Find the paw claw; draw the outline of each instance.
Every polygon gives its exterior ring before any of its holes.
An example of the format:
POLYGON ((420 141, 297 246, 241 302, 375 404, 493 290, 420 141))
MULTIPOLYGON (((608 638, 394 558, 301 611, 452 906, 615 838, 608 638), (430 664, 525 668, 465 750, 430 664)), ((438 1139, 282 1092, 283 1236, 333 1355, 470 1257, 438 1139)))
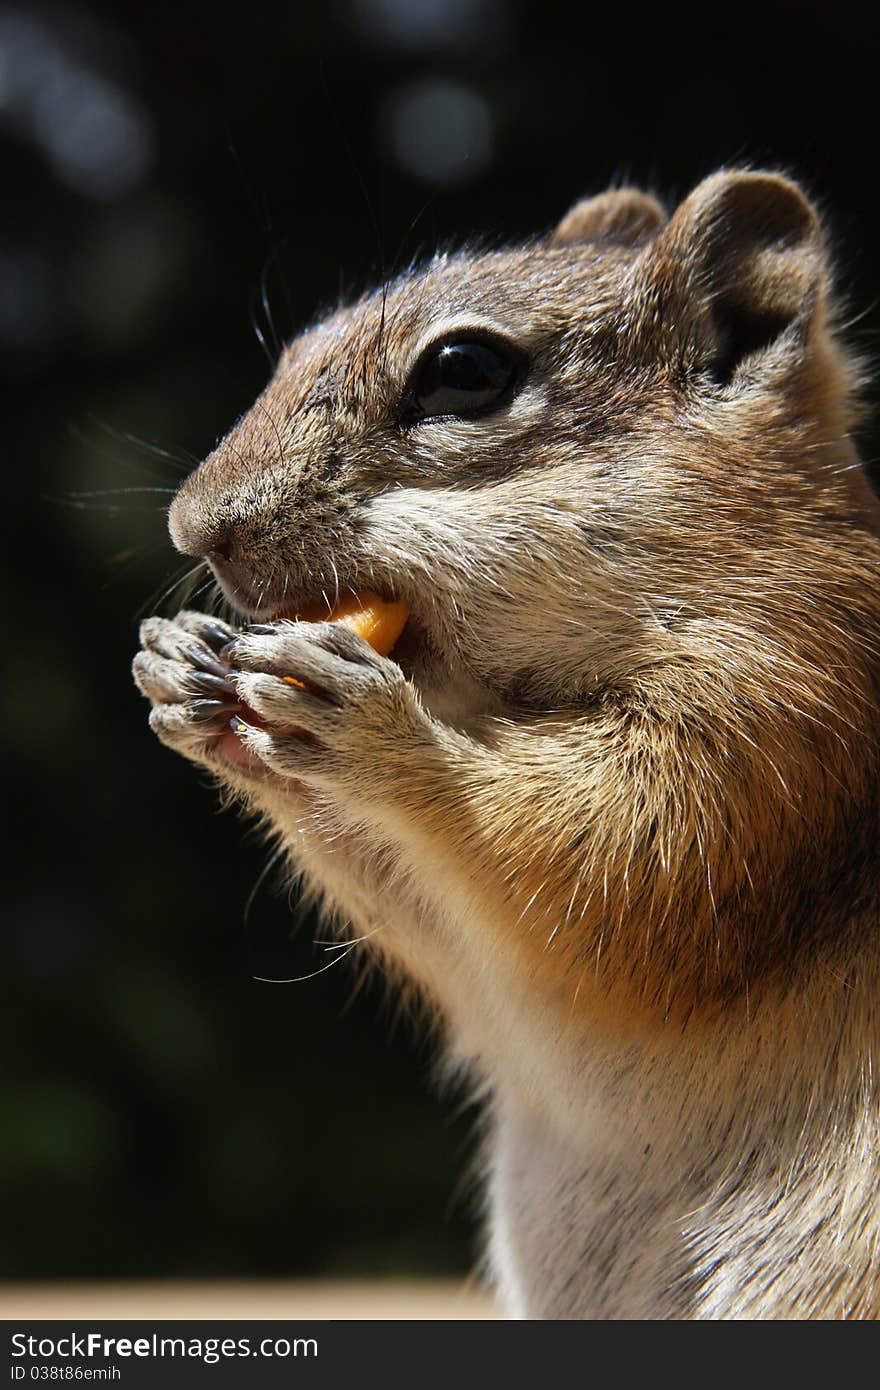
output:
POLYGON ((208 620, 200 626, 199 634, 202 638, 215 652, 219 652, 223 646, 229 643, 231 629, 212 620, 208 620))
POLYGON ((187 676, 188 683, 191 688, 205 694, 235 700, 235 691, 229 679, 204 670, 196 670, 187 676))
POLYGON ((188 702, 187 711, 192 720, 199 723, 209 722, 215 719, 221 714, 227 713, 229 708, 228 701, 205 699, 198 699, 188 702))
POLYGON ((216 660, 209 650, 197 644, 182 647, 182 654, 196 667, 221 679, 225 679, 228 674, 228 667, 216 660))

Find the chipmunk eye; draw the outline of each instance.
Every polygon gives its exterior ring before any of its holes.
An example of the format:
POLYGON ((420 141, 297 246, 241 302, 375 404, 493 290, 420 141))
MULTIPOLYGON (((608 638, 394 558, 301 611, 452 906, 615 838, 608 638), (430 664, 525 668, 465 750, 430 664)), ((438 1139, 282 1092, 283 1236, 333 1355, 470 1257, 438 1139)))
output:
POLYGON ((502 340, 468 339, 438 341, 420 358, 405 394, 401 414, 406 424, 443 416, 471 417, 489 413, 510 399, 523 377, 526 363, 523 354, 502 340))

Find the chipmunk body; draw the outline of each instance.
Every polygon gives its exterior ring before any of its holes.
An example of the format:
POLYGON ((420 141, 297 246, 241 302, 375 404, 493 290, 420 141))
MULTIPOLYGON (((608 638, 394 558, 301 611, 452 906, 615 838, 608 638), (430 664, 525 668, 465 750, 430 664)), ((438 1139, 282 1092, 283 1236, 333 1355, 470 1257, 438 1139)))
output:
POLYGON ((668 219, 649 196, 625 189, 577 204, 552 237, 509 251, 442 257, 327 319, 291 344, 263 396, 179 491, 169 519, 177 548, 210 562, 227 598, 257 624, 241 633, 194 612, 146 622, 134 670, 159 738, 204 766, 274 829, 305 885, 402 983, 413 982, 443 1017, 451 1065, 467 1066, 493 1112, 489 1164, 489 1261, 506 1308, 523 1317, 872 1317, 878 1314, 880 1215, 878 744, 880 705, 880 513, 850 439, 858 374, 831 328, 825 239, 798 187, 777 176, 732 170, 704 181, 668 219), (407 603, 411 620, 389 659, 337 624, 294 621, 305 604, 368 588, 407 603))

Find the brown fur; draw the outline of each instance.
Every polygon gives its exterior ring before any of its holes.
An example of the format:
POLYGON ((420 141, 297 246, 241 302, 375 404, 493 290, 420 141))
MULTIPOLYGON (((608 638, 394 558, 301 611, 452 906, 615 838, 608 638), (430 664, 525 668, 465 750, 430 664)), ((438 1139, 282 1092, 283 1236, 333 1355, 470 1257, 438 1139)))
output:
MULTIPOLYGON (((442 841, 463 816, 487 828, 460 846, 499 912, 513 909, 543 968, 581 971, 590 961, 607 984, 624 978, 664 1009, 754 987, 769 975, 787 982, 819 947, 847 956, 854 927, 840 922, 840 874, 863 876, 872 907, 876 904, 878 583, 877 508, 844 434, 851 412, 852 370, 828 335, 819 231, 803 203, 809 246, 792 252, 810 355, 782 361, 771 390, 743 391, 745 403, 690 395, 685 374, 711 310, 687 298, 702 272, 694 220, 718 217, 710 192, 687 202, 651 248, 621 308, 620 280, 632 276, 632 261, 604 243, 550 256, 549 306, 539 306, 549 321, 573 300, 596 325, 592 361, 551 345, 548 367, 563 379, 554 408, 503 467, 528 473, 523 506, 561 444, 555 418, 566 418, 568 435, 589 428, 588 450, 634 454, 649 460, 636 534, 608 534, 606 546, 637 552, 653 609, 606 651, 607 668, 590 691, 556 690, 553 670, 513 672, 508 697, 517 724, 492 730, 487 748, 504 769, 497 804, 447 804, 433 795, 427 833, 442 841), (583 777, 584 820, 570 807, 572 772, 583 777), (535 763, 529 754, 531 726, 552 731, 535 763), (522 806, 541 807, 521 845, 522 806), (560 698, 571 710, 548 720, 540 711, 560 698), (585 875, 584 862, 601 866, 601 885, 585 875), (545 936, 556 926, 556 950, 548 954, 545 936)), ((186 528, 234 527, 248 576, 232 590, 244 607, 315 592, 315 574, 328 582, 324 556, 348 546, 352 492, 425 475, 425 464, 403 440, 381 438, 396 388, 391 375, 427 316, 442 314, 454 289, 477 312, 494 308, 495 286, 504 282, 526 321, 533 285, 529 250, 445 264, 404 282, 385 300, 358 305, 293 346, 261 401, 184 488, 173 509, 179 544, 201 551, 186 528)), ((468 459, 466 478, 495 476, 495 452, 468 459)), ((425 806, 417 770, 402 794, 418 810, 425 806)), ((547 607, 570 612, 578 598, 563 590, 547 607)), ((401 579, 378 571, 392 590, 401 579)))
MULTIPOLYGON (((768 1040, 811 1094, 828 1035, 845 1040, 842 1074, 854 1077, 850 1115, 877 1108, 862 1082, 880 1060, 872 991, 879 972, 880 510, 852 446, 859 372, 835 335, 824 232, 796 186, 777 176, 732 171, 704 181, 667 222, 654 199, 627 189, 576 205, 552 238, 513 250, 441 258, 317 325, 288 348, 262 398, 183 487, 170 513, 178 548, 210 560, 234 605, 265 620, 338 588, 377 588, 411 604, 416 644, 398 654, 408 685, 358 713, 360 742, 377 750, 367 765, 355 749, 297 780, 293 744, 267 752, 268 780, 224 765, 210 740, 184 750, 208 763, 286 835, 294 812, 305 839, 291 840, 295 859, 340 913, 367 927, 398 894, 402 914, 452 914, 475 923, 489 953, 567 1035, 692 1053, 728 1032, 764 1059, 768 1040), (402 426, 397 409, 412 364, 445 321, 498 328, 530 356, 523 394, 484 423, 402 426), (808 998, 822 1035, 805 1041, 794 1019, 808 998), (352 877, 336 883, 331 847, 344 836, 352 877), (446 686, 470 692, 453 713, 443 714, 446 686), (393 511, 397 495, 410 499, 407 517, 393 511)), ((378 943, 446 1007, 446 988, 417 936, 392 931, 378 943)), ((156 704, 156 729, 178 747, 186 714, 171 728, 145 657, 139 679, 156 704)), ((874 1263, 844 1303, 856 1317, 876 1312, 874 1263)))

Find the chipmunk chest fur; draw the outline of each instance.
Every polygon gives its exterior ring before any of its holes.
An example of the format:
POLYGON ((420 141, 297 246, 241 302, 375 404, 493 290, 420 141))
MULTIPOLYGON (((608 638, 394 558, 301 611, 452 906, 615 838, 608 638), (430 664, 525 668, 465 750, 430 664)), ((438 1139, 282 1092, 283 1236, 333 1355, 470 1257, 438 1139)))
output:
POLYGON ((875 1317, 880 1239, 878 1160, 880 513, 851 441, 858 371, 836 336, 824 233, 799 188, 779 176, 732 170, 708 178, 668 217, 648 195, 625 189, 577 204, 552 236, 512 250, 440 257, 309 329, 288 348, 263 396, 179 491, 169 518, 175 545, 206 562, 247 628, 194 612, 146 622, 134 670, 159 738, 210 772, 272 831, 302 883, 399 988, 430 1002, 444 1030, 449 1068, 467 1071, 492 1114, 486 1153, 489 1264, 507 1310, 524 1317, 875 1317), (384 656, 334 618, 341 596, 367 594, 410 615, 393 651, 384 656), (328 622, 297 618, 323 600, 328 622))

